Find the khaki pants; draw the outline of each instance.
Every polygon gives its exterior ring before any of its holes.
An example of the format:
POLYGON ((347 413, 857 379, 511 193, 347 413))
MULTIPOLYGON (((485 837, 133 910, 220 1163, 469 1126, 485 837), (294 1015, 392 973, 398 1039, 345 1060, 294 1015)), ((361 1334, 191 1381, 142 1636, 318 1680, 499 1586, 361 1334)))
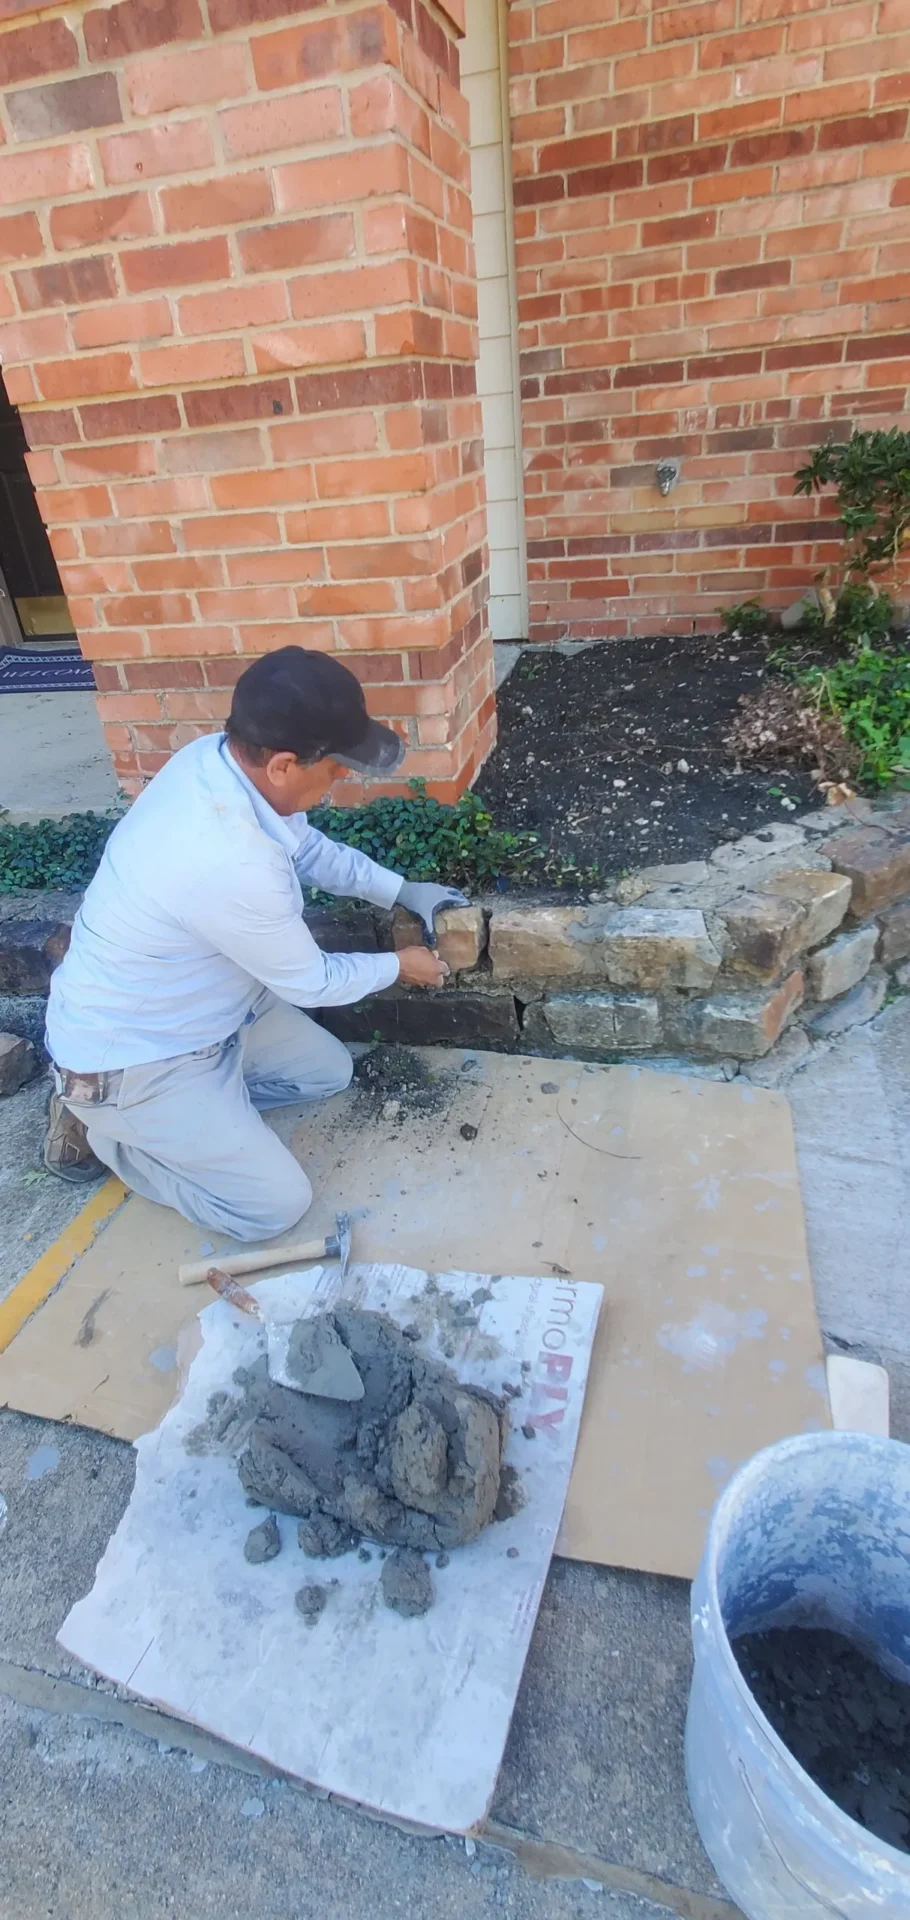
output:
POLYGON ((313 1192, 304 1171, 256 1111, 307 1100, 326 1098, 349 1085, 353 1064, 345 1046, 301 1011, 263 992, 253 1008, 253 1019, 225 1044, 111 1074, 108 1098, 97 1104, 65 1103, 86 1126, 90 1149, 133 1191, 172 1207, 195 1224, 248 1241, 288 1231, 309 1208, 313 1192))

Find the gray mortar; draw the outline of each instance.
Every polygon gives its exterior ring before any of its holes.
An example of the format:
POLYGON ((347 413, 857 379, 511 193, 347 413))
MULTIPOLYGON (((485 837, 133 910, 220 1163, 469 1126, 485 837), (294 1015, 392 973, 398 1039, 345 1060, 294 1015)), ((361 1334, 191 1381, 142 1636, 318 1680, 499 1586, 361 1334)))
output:
POLYGON ((295 1605, 308 1627, 315 1627, 326 1605, 328 1597, 328 1588, 317 1583, 307 1583, 295 1594, 295 1605))
MULTIPOLYGON (((267 1400, 270 1385, 266 1356, 262 1355, 250 1368, 238 1368, 233 1377, 241 1392, 238 1397, 221 1388, 210 1396, 205 1417, 185 1438, 184 1445, 188 1454, 196 1456, 214 1454, 235 1455, 245 1443, 262 1404, 267 1400)), ((276 1504, 267 1500, 258 1503, 267 1506, 276 1504)))
POLYGON ((268 1519, 253 1527, 248 1534, 244 1546, 244 1557, 251 1564, 257 1565, 269 1561, 279 1554, 281 1547, 281 1539, 275 1516, 271 1514, 268 1519))
POLYGON ((328 1315, 322 1314, 315 1318, 297 1320, 289 1337, 285 1370, 288 1377, 301 1391, 324 1398, 351 1402, 363 1399, 363 1383, 350 1354, 328 1315))
MULTIPOLYGON (((405 1333, 409 1339, 427 1339, 435 1335, 447 1358, 453 1358, 459 1342, 467 1330, 473 1331, 479 1324, 479 1308, 485 1303, 465 1300, 462 1296, 451 1293, 440 1287, 437 1276, 430 1273, 423 1290, 409 1297, 406 1303, 411 1317, 405 1333)), ((471 1343, 471 1356, 477 1360, 491 1360, 500 1356, 502 1350, 500 1342, 490 1335, 474 1334, 471 1343)), ((489 1298, 494 1297, 485 1289, 477 1289, 489 1298)))
POLYGON ((518 1472, 513 1466, 504 1465, 501 1470, 499 1491, 494 1510, 493 1518, 498 1522, 502 1522, 514 1516, 525 1505, 525 1495, 518 1472))
POLYGON ((399 1548, 386 1560, 380 1579, 380 1586, 385 1605, 405 1618, 419 1617, 427 1612, 433 1603, 433 1589, 429 1569, 421 1554, 411 1549, 399 1548))
POLYGON ((320 1558, 338 1558, 358 1546, 359 1536, 349 1527, 327 1514, 316 1512, 298 1524, 298 1543, 307 1557, 320 1558))
MULTIPOLYGON (((508 1416, 505 1402, 480 1388, 462 1385, 450 1370, 420 1353, 387 1316, 341 1304, 329 1317, 352 1357, 364 1386, 364 1398, 355 1404, 328 1400, 269 1383, 261 1395, 254 1381, 256 1405, 239 1471, 245 1492, 264 1505, 320 1525, 327 1515, 350 1531, 386 1545, 435 1550, 459 1546, 475 1538, 492 1519, 500 1494, 508 1416)), ((516 1477, 513 1469, 504 1469, 508 1488, 516 1477)))

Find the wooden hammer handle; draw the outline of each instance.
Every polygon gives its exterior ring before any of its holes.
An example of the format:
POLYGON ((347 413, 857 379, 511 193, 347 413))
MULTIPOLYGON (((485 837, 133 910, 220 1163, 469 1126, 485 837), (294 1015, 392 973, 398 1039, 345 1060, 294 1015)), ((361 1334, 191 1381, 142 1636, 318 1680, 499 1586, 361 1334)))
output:
POLYGON ((327 1255, 327 1242, 324 1238, 317 1241, 287 1244, 253 1252, 223 1256, 210 1256, 206 1259, 179 1265, 178 1274, 180 1285, 187 1286, 205 1283, 212 1267, 217 1267, 218 1271, 229 1276, 245 1275, 292 1262, 315 1260, 327 1255))

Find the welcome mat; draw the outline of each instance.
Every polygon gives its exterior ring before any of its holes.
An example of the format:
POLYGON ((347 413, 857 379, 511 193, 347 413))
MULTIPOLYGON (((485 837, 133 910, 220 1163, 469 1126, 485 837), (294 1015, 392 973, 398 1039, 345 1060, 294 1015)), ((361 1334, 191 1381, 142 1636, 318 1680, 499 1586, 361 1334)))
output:
POLYGON ((91 665, 76 648, 50 652, 34 652, 29 649, 0 649, 0 693, 15 693, 94 690, 95 685, 91 665))

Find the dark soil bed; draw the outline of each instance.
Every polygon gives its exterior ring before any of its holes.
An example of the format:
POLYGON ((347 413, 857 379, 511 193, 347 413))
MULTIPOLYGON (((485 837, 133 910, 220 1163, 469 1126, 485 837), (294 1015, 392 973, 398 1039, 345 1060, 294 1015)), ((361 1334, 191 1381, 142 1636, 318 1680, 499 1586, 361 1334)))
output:
POLYGON ((821 1788, 843 1811, 884 1841, 907 1852, 910 1841, 910 1686, 889 1676, 847 1638, 831 1630, 788 1628, 742 1636, 733 1644, 738 1664, 757 1702, 790 1751, 821 1788))
POLYGON ((558 857, 607 874, 639 866, 705 857, 718 842, 791 815, 785 799, 802 809, 813 805, 813 783, 808 769, 783 763, 779 770, 736 770, 735 758, 723 741, 739 711, 740 697, 763 685, 766 647, 716 638, 664 637, 599 644, 571 655, 542 649, 524 652, 499 694, 499 741, 477 784, 499 827, 535 830, 558 857))

